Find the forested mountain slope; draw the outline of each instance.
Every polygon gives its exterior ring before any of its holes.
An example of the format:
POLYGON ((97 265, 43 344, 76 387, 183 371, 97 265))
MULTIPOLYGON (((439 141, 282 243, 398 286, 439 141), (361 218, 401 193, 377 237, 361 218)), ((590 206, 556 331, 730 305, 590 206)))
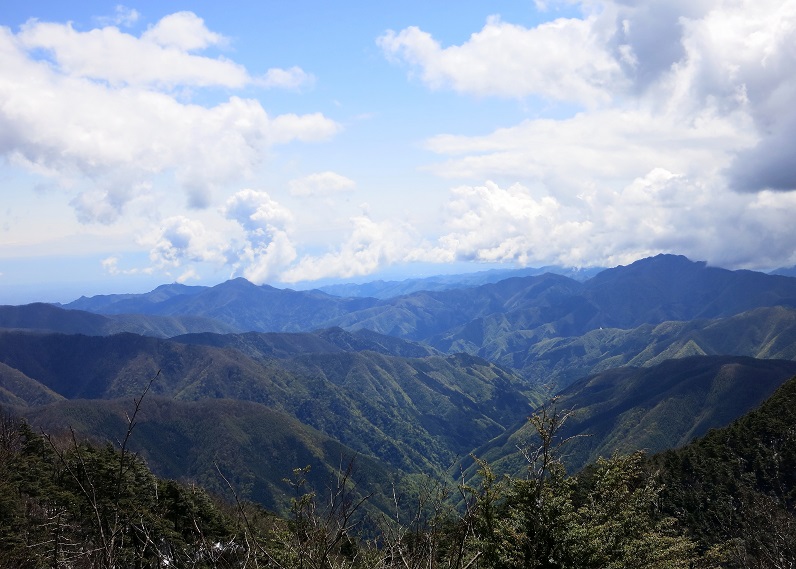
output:
MULTIPOLYGON (((398 472, 387 467, 385 463, 347 447, 289 415, 256 403, 226 399, 205 399, 198 401, 183 401, 147 395, 142 402, 128 448, 140 456, 158 476, 169 479, 191 481, 229 500, 233 499, 232 490, 242 498, 254 501, 275 512, 288 513, 293 492, 285 479, 291 479, 293 469, 310 467, 307 480, 310 488, 320 491, 353 461, 355 481, 363 488, 362 492, 374 494, 374 507, 387 508, 383 500, 391 483, 400 478, 398 472), (234 486, 230 489, 224 477, 234 486)), ((22 414, 31 424, 47 433, 60 434, 72 429, 80 440, 86 437, 94 441, 122 441, 128 428, 127 418, 135 408, 130 399, 110 400, 65 400, 56 404, 24 410, 22 414)))
POLYGON ((700 439, 680 449, 668 451, 652 458, 650 466, 658 475, 664 489, 661 495, 661 506, 664 512, 677 516, 705 548, 718 545, 728 558, 728 567, 793 567, 796 559, 796 377, 784 384, 758 408, 725 428, 713 430, 700 439))
MULTIPOLYGON (((408 358, 367 351, 306 352, 278 359, 266 357, 254 359, 235 349, 190 344, 128 334, 103 337, 7 332, 0 333, 0 362, 37 382, 41 391, 48 390, 68 399, 128 399, 140 395, 150 377, 161 371, 150 392, 154 395, 188 401, 207 399, 232 399, 259 403, 292 416, 361 453, 376 456, 394 467, 412 471, 440 471, 448 467, 456 458, 497 435, 530 411, 532 402, 522 391, 524 387, 513 374, 481 359, 463 355, 408 358)), ((283 344, 296 343, 296 339, 286 339, 283 344)))
POLYGON ((265 333, 251 332, 240 334, 216 334, 212 333, 190 334, 173 337, 172 340, 187 344, 203 345, 236 349, 256 359, 271 358, 286 359, 302 354, 370 351, 386 355, 415 358, 441 354, 440 352, 425 345, 381 334, 365 329, 349 332, 339 328, 330 328, 307 333, 265 333))
POLYGON ((480 356, 515 370, 531 383, 548 384, 560 389, 584 376, 622 366, 648 367, 667 360, 697 355, 735 355, 766 359, 796 359, 796 308, 777 306, 759 308, 724 318, 683 321, 669 321, 658 324, 645 324, 632 329, 602 328, 590 331, 580 336, 538 338, 528 331, 520 330, 498 335, 475 352, 480 356))
MULTIPOLYGON (((744 357, 720 356, 695 356, 681 359, 669 360, 648 368, 617 368, 587 377, 578 381, 559 394, 552 405, 558 410, 572 413, 560 433, 561 439, 572 438, 566 447, 565 465, 571 473, 602 456, 644 450, 652 453, 684 445, 714 428, 723 427, 758 406, 780 386, 796 374, 796 361, 762 360, 744 357)), ((530 424, 522 423, 476 451, 476 455, 493 463, 498 469, 515 472, 525 464, 520 449, 534 446, 534 430, 530 424)))

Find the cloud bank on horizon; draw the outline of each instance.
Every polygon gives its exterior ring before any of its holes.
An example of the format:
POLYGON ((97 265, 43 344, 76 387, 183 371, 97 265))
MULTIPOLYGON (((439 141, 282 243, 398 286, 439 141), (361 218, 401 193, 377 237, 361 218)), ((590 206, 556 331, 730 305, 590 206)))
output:
MULTIPOLYGON (((791 226, 796 204, 796 0, 586 0, 578 2, 536 2, 536 20, 523 23, 485 12, 481 29, 459 30, 467 39, 447 45, 421 26, 380 29, 361 49, 375 54, 385 75, 414 94, 403 111, 403 121, 425 123, 423 102, 446 96, 455 99, 446 131, 423 131, 422 140, 402 140, 398 129, 354 146, 368 112, 379 113, 379 99, 368 100, 359 118, 344 113, 330 86, 327 101, 307 109, 334 80, 335 66, 289 64, 257 70, 235 59, 242 42, 214 30, 212 21, 195 12, 175 12, 144 25, 137 9, 119 7, 116 15, 87 26, 32 18, 18 28, 0 26, 0 174, 7 180, 0 256, 19 244, 57 242, 71 233, 114 236, 93 249, 107 275, 154 274, 185 282, 215 274, 282 283, 362 276, 399 264, 471 261, 520 265, 614 265, 661 252, 679 253, 729 267, 769 268, 796 264, 796 235, 791 226), (403 200, 400 180, 381 185, 356 157, 384 138, 418 156, 403 200), (490 130, 468 128, 468 104, 473 114, 494 108, 484 101, 517 109, 511 125, 501 116, 490 130), (26 212, 37 199, 64 204, 57 222, 26 212), (394 214, 379 202, 389 193, 404 209, 394 214), (126 260, 128 250, 146 251, 146 262, 126 260), (346 149, 346 159, 334 162, 335 145, 346 149), (269 100, 283 110, 268 112, 269 100)), ((363 72, 353 86, 366 93, 373 78, 363 72)), ((338 61, 350 79, 352 62, 338 61)))

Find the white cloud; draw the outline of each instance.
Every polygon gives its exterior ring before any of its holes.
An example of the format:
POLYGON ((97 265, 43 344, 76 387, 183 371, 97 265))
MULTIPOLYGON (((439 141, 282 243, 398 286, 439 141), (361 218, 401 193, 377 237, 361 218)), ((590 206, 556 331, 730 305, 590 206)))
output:
POLYGON ((303 86, 314 84, 314 77, 299 67, 295 66, 288 69, 274 68, 268 70, 265 76, 261 81, 262 85, 267 88, 272 88, 297 89, 303 86))
POLYGON ((718 263, 762 268, 794 262, 792 232, 783 216, 796 198, 769 190, 796 189, 793 130, 796 126, 796 50, 796 1, 705 0, 583 1, 584 18, 560 19, 528 29, 492 19, 463 45, 443 47, 428 34, 414 27, 382 36, 379 41, 386 55, 411 65, 431 88, 449 88, 474 95, 515 96, 541 95, 557 100, 581 102, 586 108, 566 118, 529 120, 482 136, 440 135, 428 139, 426 147, 446 158, 429 169, 443 177, 465 179, 471 184, 453 190, 446 229, 430 255, 441 260, 470 259, 535 263, 615 263, 662 251, 680 252, 718 263))
POLYGON ((316 196, 325 195, 353 190, 357 184, 354 181, 340 174, 330 171, 315 173, 298 179, 290 180, 290 193, 295 196, 316 196))
POLYGON ((227 254, 229 260, 233 265, 234 270, 253 282, 259 284, 273 278, 283 269, 296 259, 297 253, 289 235, 290 227, 293 221, 292 213, 273 199, 266 192, 247 189, 238 192, 227 200, 224 213, 227 218, 236 222, 242 227, 245 233, 244 243, 241 247, 230 249, 227 254))
POLYGON ((200 276, 194 267, 190 267, 181 274, 176 278, 176 282, 183 284, 191 280, 199 280, 200 276))
POLYGON ((0 27, 0 152, 14 164, 58 179, 66 187, 88 179, 93 187, 72 199, 81 221, 114 222, 146 181, 164 173, 175 176, 192 207, 208 207, 217 188, 247 176, 264 160, 273 145, 295 141, 324 141, 338 132, 341 126, 319 113, 269 116, 257 100, 235 97, 210 107, 182 102, 159 85, 201 86, 210 85, 239 86, 251 81, 244 68, 228 60, 200 57, 185 52, 186 47, 199 48, 221 41, 194 16, 184 12, 165 19, 147 33, 165 46, 109 28, 78 32, 69 25, 29 22, 18 35, 0 27), (37 58, 40 48, 50 51, 53 60, 37 58), (128 180, 126 189, 119 180, 128 180))
POLYGON ((281 271, 296 259, 296 250, 288 234, 281 230, 273 230, 268 242, 249 242, 238 255, 236 265, 236 272, 240 272, 245 278, 256 284, 261 284, 278 277, 281 271))
POLYGON ((755 147, 740 151, 730 170, 733 185, 737 190, 756 191, 765 189, 796 190, 796 164, 793 159, 793 129, 796 125, 796 76, 792 73, 796 65, 796 1, 773 1, 753 2, 747 1, 734 3, 724 2, 702 18, 684 22, 683 42, 688 56, 678 71, 692 79, 691 87, 695 97, 716 98, 729 108, 743 106, 754 120, 759 141, 755 147))
POLYGON ((203 87, 209 86, 242 87, 252 81, 244 67, 229 60, 212 58, 192 54, 187 50, 204 47, 198 34, 192 41, 188 36, 182 39, 176 38, 174 45, 144 34, 140 39, 111 26, 82 32, 74 29, 71 24, 47 23, 33 20, 24 25, 16 38, 22 48, 29 53, 44 49, 50 54, 55 65, 53 70, 72 78, 86 78, 108 82, 114 86, 136 85, 141 86, 166 86, 187 85, 203 87), (178 42, 196 44, 194 48, 184 48, 178 42))
MULTIPOLYGON (((521 97, 537 94, 557 100, 582 102, 587 108, 599 103, 600 109, 561 121, 535 121, 525 131, 548 129, 560 140, 566 137, 555 134, 560 126, 598 124, 600 112, 620 119, 618 126, 604 120, 599 130, 583 130, 565 150, 548 143, 546 154, 565 151, 576 165, 597 155, 604 140, 619 141, 631 121, 639 121, 630 145, 639 142, 650 151, 649 158, 662 163, 641 165, 634 175, 656 166, 668 167, 672 155, 685 155, 676 148, 678 133, 690 132, 688 139, 699 142, 701 154, 719 152, 733 188, 745 191, 796 189, 796 163, 791 158, 791 134, 796 123, 796 76, 791 72, 796 66, 796 1, 792 0, 633 0, 582 2, 583 18, 558 19, 529 29, 492 18, 465 43, 444 48, 429 34, 415 27, 385 34, 377 41, 387 56, 419 69, 421 78, 432 88, 446 87, 470 94, 521 97), (667 145, 666 134, 674 135, 667 145)), ((475 155, 450 164, 449 172, 473 173, 488 167, 502 168, 494 159, 500 154, 482 143, 497 143, 505 130, 479 140, 489 156, 475 155)), ((531 154, 520 140, 513 148, 502 147, 502 160, 519 163, 531 154)), ((508 164, 504 174, 514 175, 513 165, 508 164)), ((442 147, 443 136, 431 142, 442 147)), ((709 159, 711 169, 718 161, 709 159)), ((615 154, 621 160, 625 152, 615 154)))
POLYGON ((488 262, 510 262, 520 265, 561 264, 578 266, 588 264, 611 265, 662 252, 679 252, 697 259, 706 259, 731 266, 771 266, 778 259, 793 259, 791 234, 786 229, 785 213, 796 204, 796 195, 767 192, 757 195, 737 194, 719 186, 708 186, 657 167, 616 191, 597 191, 565 204, 551 194, 535 191, 518 184, 503 189, 491 181, 482 186, 462 186, 453 190, 448 210, 447 231, 428 255, 428 261, 474 260, 488 262))
POLYGON ((351 234, 338 249, 321 256, 304 256, 295 265, 281 273, 280 280, 288 283, 332 277, 346 278, 370 274, 379 269, 400 262, 411 260, 411 253, 416 241, 410 229, 398 223, 388 220, 378 222, 371 219, 368 215, 364 213, 351 219, 352 229, 351 234))
POLYGON ((205 263, 222 264, 226 262, 224 251, 226 246, 221 235, 206 228, 202 222, 182 216, 174 216, 163 220, 159 229, 152 240, 150 254, 150 259, 156 268, 165 269, 178 268, 191 263, 205 263))
POLYGON ((462 45, 443 48, 430 34, 413 26, 399 32, 389 31, 377 40, 386 55, 418 68, 423 81, 432 88, 451 88, 459 92, 483 96, 522 97, 536 95, 592 105, 609 101, 614 91, 620 90, 625 82, 620 66, 607 48, 608 38, 600 26, 595 25, 596 17, 584 19, 562 18, 530 28, 504 22, 492 16, 480 32, 475 33, 462 45))
POLYGON ((714 176, 728 164, 735 152, 754 143, 755 138, 751 130, 752 124, 748 116, 740 112, 725 116, 706 106, 699 115, 683 116, 676 108, 667 113, 638 106, 632 109, 610 109, 578 114, 568 119, 556 120, 528 120, 514 127, 500 129, 484 136, 440 135, 427 141, 427 148, 450 158, 430 168, 443 177, 477 179, 512 178, 542 185, 564 199, 571 199, 597 185, 615 186, 627 182, 655 168, 662 168, 689 176, 714 176))
POLYGON ((99 17, 94 20, 102 26, 113 25, 118 25, 126 27, 130 27, 136 23, 140 18, 140 14, 137 10, 129 8, 123 5, 117 5, 115 8, 114 15, 109 17, 99 17))
POLYGON ((182 51, 191 51, 204 49, 212 45, 224 44, 228 41, 221 35, 211 31, 206 27, 203 19, 191 12, 184 11, 168 15, 161 19, 158 23, 151 27, 142 35, 142 39, 166 47, 175 47, 182 51))
POLYGON ((534 261, 547 261, 559 252, 562 238, 577 240, 582 239, 592 226, 590 220, 580 220, 564 207, 554 197, 547 195, 535 195, 527 188, 518 184, 504 189, 491 181, 482 186, 463 186, 453 189, 448 214, 447 227, 450 232, 440 238, 438 247, 430 256, 440 261, 473 260, 485 262, 513 262, 524 266, 534 261))
POLYGON ((117 255, 113 255, 101 260, 101 265, 108 274, 113 276, 126 275, 149 274, 153 272, 153 267, 140 268, 132 267, 134 268, 125 269, 119 268, 120 259, 117 255))
POLYGON ((292 222, 293 216, 290 211, 271 198, 268 192, 245 189, 238 192, 228 199, 223 212, 227 218, 235 221, 241 225, 247 233, 254 235, 263 235, 275 228, 284 228, 292 222))

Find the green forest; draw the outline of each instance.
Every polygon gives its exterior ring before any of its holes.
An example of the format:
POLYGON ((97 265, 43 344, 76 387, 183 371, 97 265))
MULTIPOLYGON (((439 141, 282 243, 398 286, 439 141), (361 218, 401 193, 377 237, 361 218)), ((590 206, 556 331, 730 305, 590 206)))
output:
POLYGON ((337 473, 336 482, 322 491, 311 491, 305 482, 310 469, 298 465, 283 484, 292 497, 288 514, 280 517, 239 496, 239 491, 218 465, 218 476, 228 488, 225 494, 210 493, 197 485, 158 478, 127 445, 135 433, 137 411, 147 403, 143 396, 133 403, 125 436, 115 444, 96 445, 77 438, 73 432, 37 433, 24 421, 4 412, 0 426, 0 566, 12 568, 56 567, 97 568, 126 567, 443 568, 786 567, 796 562, 796 528, 793 508, 796 468, 796 381, 793 377, 759 408, 725 428, 716 430, 682 448, 648 456, 642 452, 601 458, 572 476, 566 473, 563 459, 571 440, 561 434, 575 411, 560 409, 556 399, 528 419, 537 443, 521 450, 526 462, 522 475, 498 475, 486 461, 474 457, 479 474, 453 485, 418 476, 395 481, 385 509, 367 507, 376 498, 373 489, 358 487, 354 458, 337 473))
POLYGON ((603 271, 582 282, 551 273, 379 298, 281 290, 238 279, 207 288, 165 285, 149 293, 82 298, 71 305, 0 306, 0 568, 263 567, 292 569, 579 568, 781 568, 796 566, 796 278, 743 271, 727 271, 673 256, 660 256, 603 271))

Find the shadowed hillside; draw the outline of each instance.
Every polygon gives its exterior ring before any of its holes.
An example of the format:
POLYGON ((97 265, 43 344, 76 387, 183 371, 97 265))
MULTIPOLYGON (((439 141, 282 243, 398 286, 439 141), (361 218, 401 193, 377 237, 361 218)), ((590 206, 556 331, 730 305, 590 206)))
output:
POLYGON ((123 332, 127 332, 158 337, 166 337, 195 332, 207 332, 224 333, 234 331, 231 327, 210 318, 190 316, 161 316, 134 314, 106 316, 82 310, 69 310, 48 304, 35 303, 21 306, 0 306, 0 329, 11 329, 91 335, 109 335, 123 332))

